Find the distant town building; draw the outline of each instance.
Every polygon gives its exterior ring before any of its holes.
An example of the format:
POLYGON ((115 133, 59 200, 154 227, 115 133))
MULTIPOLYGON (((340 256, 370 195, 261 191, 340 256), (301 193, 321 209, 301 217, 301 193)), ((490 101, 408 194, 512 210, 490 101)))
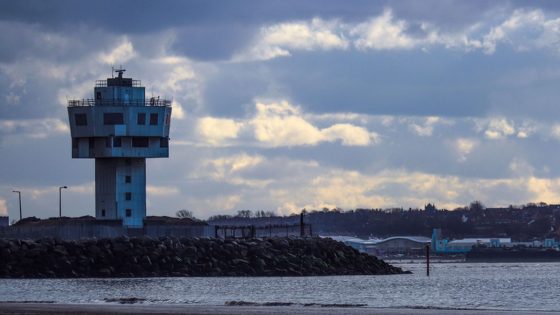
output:
POLYGON ((9 217, 7 216, 0 216, 0 227, 8 227, 9 225, 9 217))
POLYGON ((72 143, 72 158, 95 158, 95 217, 99 220, 121 220, 124 226, 132 228, 141 228, 146 214, 146 158, 165 158, 169 156, 169 134, 171 115, 171 101, 154 97, 146 99, 145 90, 140 81, 123 77, 124 69, 117 69, 118 76, 95 82, 94 99, 71 100, 67 103, 72 143))
POLYGON ((396 236, 383 239, 371 239, 365 240, 353 237, 335 236, 329 236, 333 239, 344 243, 362 252, 377 256, 398 255, 423 255, 426 244, 430 244, 430 238, 421 236, 396 236))
POLYGON ((434 229, 432 236, 432 250, 435 252, 444 254, 463 253, 467 253, 471 251, 474 246, 481 246, 497 248, 506 248, 519 246, 528 247, 558 248, 559 243, 554 239, 535 240, 528 242, 514 242, 509 238, 494 238, 490 237, 482 238, 472 238, 456 239, 452 240, 444 239, 442 237, 441 229, 434 229))

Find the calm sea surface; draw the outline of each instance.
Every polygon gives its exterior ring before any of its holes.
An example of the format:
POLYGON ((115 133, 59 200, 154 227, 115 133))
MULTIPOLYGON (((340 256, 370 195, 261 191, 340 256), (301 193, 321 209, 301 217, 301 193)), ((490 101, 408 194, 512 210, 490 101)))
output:
POLYGON ((423 264, 414 264, 397 264, 405 269, 413 271, 413 275, 373 276, 301 277, 271 278, 147 278, 125 279, 64 279, 50 280, 30 279, 26 280, 0 279, 0 301, 44 301, 60 303, 107 303, 104 299, 133 297, 146 299, 145 303, 177 303, 223 305, 226 301, 316 303, 332 304, 337 303, 366 304, 372 307, 422 307, 517 310, 560 310, 560 263, 441 263, 432 265, 431 277, 426 277, 423 264))

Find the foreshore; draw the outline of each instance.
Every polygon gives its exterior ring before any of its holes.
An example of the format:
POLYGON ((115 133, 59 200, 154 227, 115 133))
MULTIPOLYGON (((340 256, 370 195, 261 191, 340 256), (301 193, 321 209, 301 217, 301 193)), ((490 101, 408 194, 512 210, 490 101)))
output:
POLYGON ((503 315, 507 314, 520 315, 530 315, 534 314, 549 315, 560 315, 560 312, 540 311, 485 310, 446 309, 422 308, 388 308, 313 306, 237 306, 215 305, 186 305, 182 304, 168 305, 139 304, 133 305, 105 304, 57 304, 35 303, 0 303, 0 314, 19 315, 42 315, 67 314, 88 315, 129 314, 174 314, 197 315, 241 315, 245 314, 254 315, 260 314, 265 315, 295 314, 314 315, 338 315, 342 314, 355 315, 392 315, 415 314, 425 315, 432 314, 441 315, 445 314, 460 315, 503 315))

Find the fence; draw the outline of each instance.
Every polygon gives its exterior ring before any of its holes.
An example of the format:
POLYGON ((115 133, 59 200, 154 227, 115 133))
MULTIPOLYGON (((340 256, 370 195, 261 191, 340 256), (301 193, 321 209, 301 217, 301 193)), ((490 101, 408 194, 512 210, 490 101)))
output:
POLYGON ((262 226, 250 225, 214 225, 214 237, 219 238, 252 238, 275 237, 299 237, 312 236, 312 227, 308 224, 303 225, 297 224, 278 224, 274 225, 266 225, 262 226))

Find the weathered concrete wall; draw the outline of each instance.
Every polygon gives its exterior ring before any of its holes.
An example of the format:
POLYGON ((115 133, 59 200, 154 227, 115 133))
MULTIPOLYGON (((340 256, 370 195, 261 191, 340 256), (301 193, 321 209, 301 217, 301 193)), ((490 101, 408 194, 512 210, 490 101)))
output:
POLYGON ((153 224, 147 223, 144 228, 138 229, 128 229, 122 226, 120 221, 106 221, 85 221, 87 222, 73 221, 61 222, 56 224, 42 225, 36 225, 32 224, 24 225, 13 225, 9 227, 0 228, 0 238, 21 239, 39 239, 47 237, 63 240, 75 240, 95 238, 113 238, 121 236, 146 236, 154 238, 163 237, 178 237, 183 238, 206 237, 213 237, 214 228, 206 225, 183 225, 161 224, 153 224))
POLYGON ((88 238, 109 238, 127 235, 126 229, 122 227, 120 221, 116 223, 108 222, 101 224, 93 224, 90 222, 66 222, 62 224, 38 226, 30 225, 23 225, 19 226, 15 225, 5 228, 0 228, 0 238, 29 239, 38 239, 48 237, 66 240, 76 240, 88 238))

